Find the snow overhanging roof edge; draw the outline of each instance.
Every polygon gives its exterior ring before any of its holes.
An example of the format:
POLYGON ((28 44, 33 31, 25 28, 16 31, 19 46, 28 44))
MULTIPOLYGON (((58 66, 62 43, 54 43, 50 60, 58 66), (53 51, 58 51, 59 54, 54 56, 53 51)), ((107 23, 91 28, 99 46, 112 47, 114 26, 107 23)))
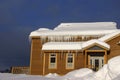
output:
MULTIPOLYGON (((36 36, 44 36, 49 35, 47 36, 52 35, 78 35, 84 33, 86 33, 86 35, 87 35, 92 32, 96 33, 97 34, 105 34, 110 33, 110 30, 112 32, 116 30, 117 30, 117 26, 115 25, 118 25, 114 22, 90 22, 88 23, 62 23, 56 27, 52 30, 47 28, 41 28, 37 30, 33 31, 30 33, 29 37, 36 36), (61 28, 56 30, 54 29, 59 28, 59 27, 61 28), (74 29, 75 27, 75 31, 74 29), (80 33, 81 31, 82 33, 80 33), (69 28, 71 29, 68 29, 69 28), (76 32, 78 33, 75 33, 76 32), (69 33, 71 34, 68 34, 69 33)), ((91 35, 96 35, 92 33, 91 35)))
POLYGON ((110 47, 107 43, 97 40, 90 40, 88 41, 83 43, 79 42, 48 42, 43 45, 42 50, 83 50, 81 49, 85 50, 83 49, 93 44, 98 44, 108 49, 107 50, 111 49, 110 48, 110 47))

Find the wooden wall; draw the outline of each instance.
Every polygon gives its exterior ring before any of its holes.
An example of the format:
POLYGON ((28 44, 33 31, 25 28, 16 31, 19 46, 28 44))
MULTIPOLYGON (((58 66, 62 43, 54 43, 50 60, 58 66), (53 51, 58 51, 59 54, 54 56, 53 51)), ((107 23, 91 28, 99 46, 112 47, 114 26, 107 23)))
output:
MULTIPOLYGON (((42 44, 40 37, 32 37, 31 42, 31 49, 30 64, 30 74, 35 75, 44 75, 50 73, 57 73, 61 75, 68 73, 68 72, 73 70, 76 69, 84 68, 84 61, 85 63, 84 59, 85 57, 83 53, 82 52, 78 52, 77 55, 74 51, 73 53, 76 55, 74 56, 75 62, 74 60, 75 64, 74 62, 75 66, 74 69, 66 69, 66 52, 62 53, 58 52, 54 52, 57 54, 57 69, 49 69, 49 53, 52 53, 50 52, 44 52, 40 49, 42 49, 42 46, 43 42, 42 44), (45 54, 45 58, 44 56, 45 54)), ((120 45, 116 44, 120 41, 120 36, 118 36, 113 39, 106 41, 110 46, 111 48, 108 54, 108 60, 112 58, 113 57, 120 55, 120 45)))
POLYGON ((41 49, 42 47, 40 37, 33 37, 31 41, 31 49, 30 62, 30 74, 35 75, 42 75, 43 73, 43 54, 41 53, 41 49))
POLYGON ((117 35, 117 36, 112 39, 111 39, 108 41, 107 42, 110 46, 110 51, 108 55, 108 60, 112 58, 113 57, 120 55, 120 44, 117 43, 120 41, 120 35, 117 35))
MULTIPOLYGON (((55 69, 49 69, 49 53, 45 53, 46 57, 45 58, 45 74, 52 73, 56 73, 60 75, 63 75, 73 70, 83 68, 84 66, 84 55, 81 53, 74 53, 74 69, 66 69, 66 54, 68 53, 61 53, 60 52, 56 53, 57 55, 57 68, 55 69)), ((50 53, 52 53, 51 51, 50 53)))

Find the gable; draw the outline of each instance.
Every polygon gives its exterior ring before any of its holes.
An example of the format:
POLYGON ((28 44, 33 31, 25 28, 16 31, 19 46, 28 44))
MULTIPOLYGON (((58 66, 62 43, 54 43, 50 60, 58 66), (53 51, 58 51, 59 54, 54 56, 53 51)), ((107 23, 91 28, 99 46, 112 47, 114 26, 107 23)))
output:
POLYGON ((96 43, 89 45, 83 49, 86 50, 109 50, 110 48, 109 46, 109 48, 103 45, 96 43))
POLYGON ((86 50, 103 50, 105 49, 99 46, 95 45, 91 47, 86 50))
POLYGON ((107 42, 115 38, 120 36, 120 30, 117 30, 116 32, 106 35, 98 39, 101 41, 107 42))

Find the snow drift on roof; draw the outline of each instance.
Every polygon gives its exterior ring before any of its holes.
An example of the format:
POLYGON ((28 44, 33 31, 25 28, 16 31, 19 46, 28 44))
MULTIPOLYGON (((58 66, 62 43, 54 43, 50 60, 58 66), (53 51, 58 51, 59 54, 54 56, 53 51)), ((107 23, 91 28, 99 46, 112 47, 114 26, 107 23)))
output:
POLYGON ((47 42, 49 43, 45 43, 42 48, 42 50, 80 50, 81 48, 81 42, 47 42))
POLYGON ((90 23, 62 23, 57 27, 53 30, 51 30, 47 28, 41 28, 35 31, 31 32, 30 37, 35 36, 44 36, 59 35, 103 35, 111 33, 117 31, 115 30, 119 30, 116 28, 116 23, 114 22, 92 22, 90 23))
POLYGON ((113 37, 119 34, 120 34, 120 30, 117 31, 112 33, 111 33, 100 38, 99 40, 104 41, 105 41, 111 38, 115 38, 113 37))
POLYGON ((93 44, 98 44, 108 49, 111 47, 106 43, 102 41, 95 39, 93 39, 88 41, 84 43, 83 43, 82 47, 84 48, 93 44))
POLYGON ((80 50, 85 48, 91 45, 96 43, 108 49, 111 47, 106 43, 98 40, 93 39, 95 40, 90 40, 86 42, 48 42, 43 45, 42 50, 80 50))
POLYGON ((76 30, 82 31, 85 30, 110 30, 117 29, 116 24, 115 22, 91 22, 87 23, 60 23, 62 24, 58 25, 59 26, 54 29, 55 30, 60 30, 58 31, 63 30, 67 31, 68 29, 69 31, 73 30, 71 31, 76 30))
POLYGON ((51 29, 45 28, 39 28, 38 31, 49 31, 51 29))
POLYGON ((51 30, 46 31, 48 30, 44 31, 46 30, 42 31, 37 31, 39 30, 31 32, 30 37, 35 36, 58 36, 71 35, 103 35, 115 32, 118 30, 103 30, 101 31, 102 30, 98 30, 92 31, 94 30, 88 31, 51 31, 53 30, 49 31, 51 30))

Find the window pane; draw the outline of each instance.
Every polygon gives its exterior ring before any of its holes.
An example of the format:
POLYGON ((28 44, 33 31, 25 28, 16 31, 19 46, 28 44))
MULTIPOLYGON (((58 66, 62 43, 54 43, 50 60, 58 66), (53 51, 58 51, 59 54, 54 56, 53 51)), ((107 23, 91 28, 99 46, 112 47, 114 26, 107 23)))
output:
POLYGON ((68 63, 72 63, 73 62, 73 58, 68 58, 68 63))
POLYGON ((54 53, 50 54, 50 59, 49 64, 49 68, 56 68, 56 55, 57 54, 54 53))
POLYGON ((51 63, 55 63, 55 58, 51 58, 51 63))
POLYGON ((68 53, 67 55, 67 59, 66 68, 70 69, 74 68, 74 65, 73 62, 74 64, 73 59, 73 54, 72 53, 68 53))
POLYGON ((73 54, 71 53, 69 53, 68 56, 73 56, 73 54))

